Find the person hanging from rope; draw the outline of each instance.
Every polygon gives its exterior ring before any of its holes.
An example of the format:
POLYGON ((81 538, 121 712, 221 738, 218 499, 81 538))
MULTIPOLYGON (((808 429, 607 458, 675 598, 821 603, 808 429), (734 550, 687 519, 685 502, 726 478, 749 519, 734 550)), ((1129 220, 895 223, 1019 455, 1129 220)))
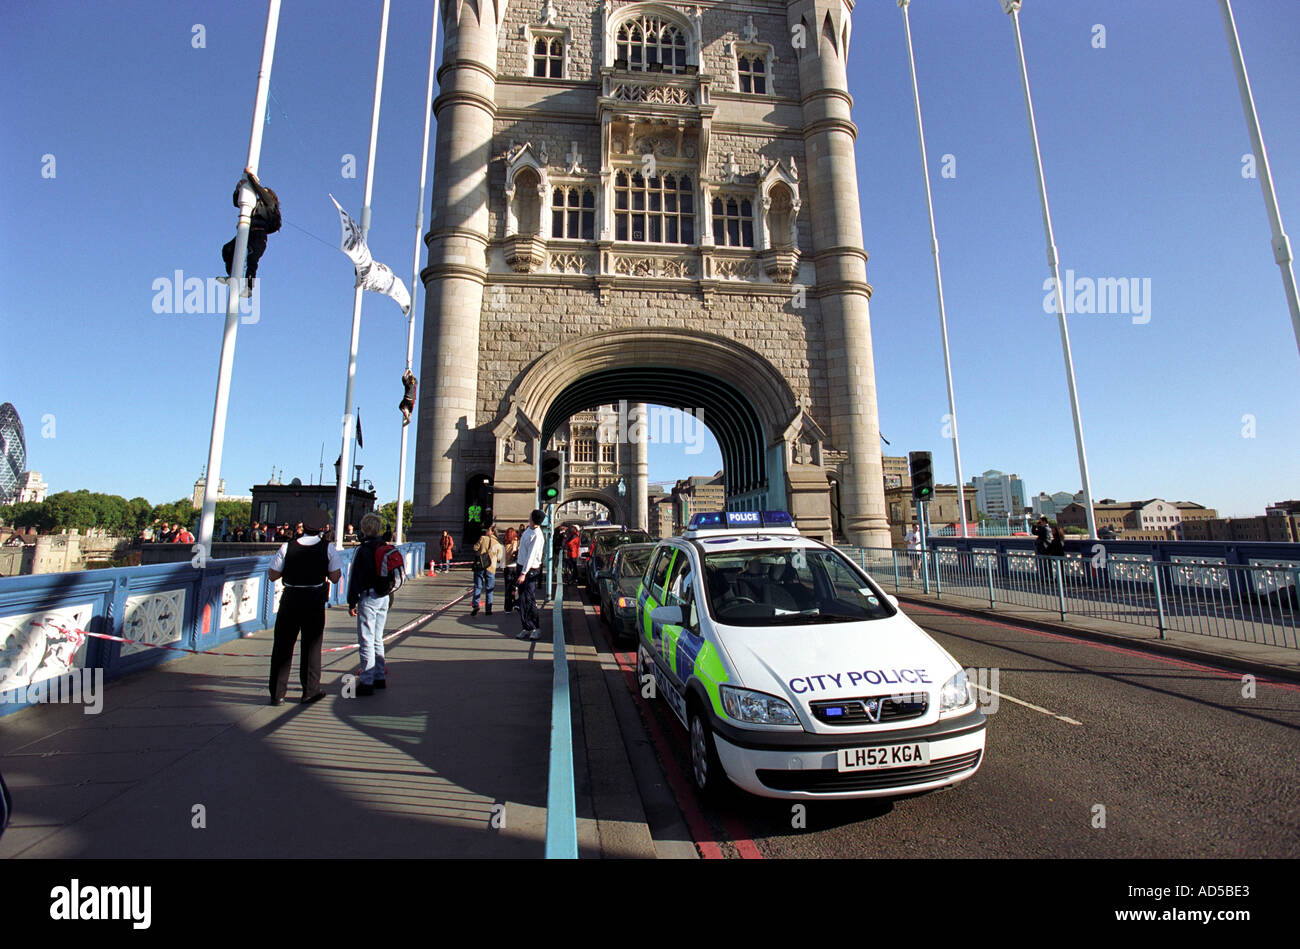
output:
POLYGON ((401 376, 404 389, 403 399, 399 403, 399 408, 403 416, 403 426, 409 424, 414 407, 417 387, 417 378, 408 367, 401 376))
MULTIPOLYGON (((237 183, 232 200, 237 208, 240 204, 240 186, 244 180, 248 181, 257 196, 257 200, 251 214, 245 270, 246 280, 240 295, 246 297, 251 296, 259 261, 267 246, 267 236, 279 230, 282 222, 278 197, 272 189, 262 186, 251 169, 246 168, 243 178, 237 183)), ((236 239, 232 239, 221 249, 228 281, 231 275, 236 239)))

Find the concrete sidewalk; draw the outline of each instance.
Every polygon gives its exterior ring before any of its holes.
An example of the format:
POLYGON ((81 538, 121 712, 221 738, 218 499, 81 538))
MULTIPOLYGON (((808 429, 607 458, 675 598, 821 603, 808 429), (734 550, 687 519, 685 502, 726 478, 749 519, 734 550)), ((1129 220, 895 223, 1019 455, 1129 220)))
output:
MULTIPOLYGON (((219 647, 240 656, 191 655, 108 684, 101 715, 85 715, 81 706, 37 705, 0 722, 0 769, 13 792, 16 816, 0 843, 2 857, 542 857, 544 850, 552 668, 549 634, 535 643, 517 641, 518 614, 470 617, 468 597, 387 643, 390 686, 370 697, 342 698, 342 676, 356 670, 356 651, 326 654, 322 684, 329 697, 311 706, 299 706, 296 661, 287 702, 278 708, 266 704, 271 631, 219 647)), ((468 592, 468 572, 413 579, 400 591, 386 623, 391 632, 468 592)), ((338 607, 328 613, 325 648, 355 644, 355 620, 338 607)), ((579 810, 582 856, 602 855, 589 799, 579 810)), ((643 821, 636 808, 620 807, 620 820, 643 821)))
POLYGON ((1028 625, 1040 629, 1109 643, 1255 675, 1300 682, 1300 650, 1260 643, 1201 635, 1168 629, 1163 640, 1155 628, 1111 621, 1067 612, 1064 622, 1056 612, 1002 603, 990 610, 987 598, 979 598, 950 593, 945 589, 941 596, 905 589, 895 593, 905 605, 913 603, 945 608, 990 620, 1028 625))

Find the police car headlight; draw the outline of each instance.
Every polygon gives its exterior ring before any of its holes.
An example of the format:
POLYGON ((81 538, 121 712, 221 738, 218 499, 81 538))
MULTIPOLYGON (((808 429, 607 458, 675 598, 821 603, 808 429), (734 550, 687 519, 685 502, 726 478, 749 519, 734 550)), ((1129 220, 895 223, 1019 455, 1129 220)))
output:
POLYGON ((792 725, 799 724, 798 718, 789 703, 778 697, 759 692, 722 685, 720 691, 723 706, 729 717, 738 721, 755 724, 792 725))
POLYGON ((961 708, 974 702, 972 691, 968 683, 966 673, 962 669, 943 685, 940 695, 940 714, 961 708))

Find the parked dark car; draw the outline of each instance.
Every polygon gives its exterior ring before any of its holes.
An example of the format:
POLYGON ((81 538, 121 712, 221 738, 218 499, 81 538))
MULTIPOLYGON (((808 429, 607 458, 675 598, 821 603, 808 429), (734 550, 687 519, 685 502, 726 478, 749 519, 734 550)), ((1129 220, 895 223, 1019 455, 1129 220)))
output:
POLYGON ((599 573, 595 589, 599 598, 601 620, 609 628, 616 638, 634 640, 636 636, 637 590, 656 545, 652 543, 637 543, 620 546, 614 551, 606 568, 599 573))
POLYGON ((638 529, 615 529, 613 530, 601 530, 592 534, 590 549, 587 556, 585 576, 587 588, 594 596, 597 590, 597 575, 599 571, 608 569, 609 562, 615 550, 625 545, 649 542, 653 540, 646 531, 638 529))

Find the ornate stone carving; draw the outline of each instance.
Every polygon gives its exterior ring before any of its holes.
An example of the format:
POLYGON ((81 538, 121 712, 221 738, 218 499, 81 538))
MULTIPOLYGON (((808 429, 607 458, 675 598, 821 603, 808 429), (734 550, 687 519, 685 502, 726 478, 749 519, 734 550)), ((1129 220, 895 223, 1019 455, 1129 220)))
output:
POLYGON ((661 104, 688 105, 693 104, 694 98, 690 89, 685 86, 631 82, 624 81, 614 84, 611 91, 612 97, 621 101, 661 104))
POLYGON ((79 630, 85 630, 92 621, 93 605, 85 604, 4 617, 0 622, 0 691, 22 688, 39 681, 84 667, 86 638, 79 630))
POLYGON ((761 255, 765 272, 773 282, 791 284, 798 269, 800 254, 797 248, 788 247, 783 249, 770 250, 761 255))
POLYGON ((260 577, 251 577, 240 580, 227 581, 223 586, 220 621, 220 629, 253 621, 257 618, 260 589, 260 577))
POLYGON ((549 267, 550 271, 556 273, 586 274, 592 272, 592 263, 590 259, 583 255, 576 253, 563 252, 550 254, 549 267))
POLYGON ((655 275, 654 259, 647 257, 632 257, 619 255, 615 259, 615 273, 624 276, 651 277, 655 275))
POLYGON ((504 251, 506 262, 517 273, 529 273, 540 270, 545 258, 545 242, 534 234, 514 234, 506 239, 504 251))
POLYGON ((669 278, 690 278, 695 276, 696 270, 694 266, 690 261, 682 259, 662 259, 660 263, 660 275, 669 278))
POLYGON ((751 258, 737 258, 724 257, 713 259, 713 274, 717 279, 738 280, 751 280, 757 278, 757 270, 756 261, 751 258))

